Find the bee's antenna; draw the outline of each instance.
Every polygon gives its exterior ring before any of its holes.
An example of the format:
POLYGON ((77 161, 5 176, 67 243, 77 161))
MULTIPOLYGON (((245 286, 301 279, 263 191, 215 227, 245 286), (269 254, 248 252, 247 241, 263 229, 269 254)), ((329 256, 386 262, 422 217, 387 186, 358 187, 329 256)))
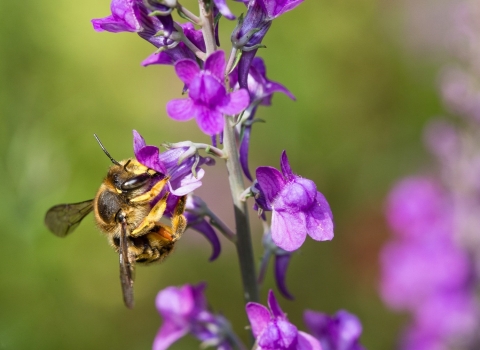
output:
POLYGON ((112 162, 114 164, 121 166, 121 164, 112 157, 103 145, 100 140, 96 134, 94 134, 94 136, 102 149, 107 156, 112 162))

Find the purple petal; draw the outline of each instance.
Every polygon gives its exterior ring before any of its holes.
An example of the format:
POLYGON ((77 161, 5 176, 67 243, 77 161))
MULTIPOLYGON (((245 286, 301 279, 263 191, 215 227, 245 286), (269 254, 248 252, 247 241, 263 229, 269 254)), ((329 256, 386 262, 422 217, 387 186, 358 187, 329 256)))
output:
POLYGON ((200 72, 200 68, 199 68, 197 63, 194 61, 190 59, 182 59, 184 60, 179 60, 175 65, 175 69, 176 73, 182 82, 184 82, 188 87, 192 81, 200 72))
POLYGON ((280 212, 274 210, 272 214, 271 225, 272 239, 277 246, 287 251, 293 251, 297 249, 302 245, 306 238, 307 233, 306 232, 304 214, 300 212, 296 213, 280 212))
POLYGON ((249 302, 246 306, 246 310, 247 316, 251 325, 253 335, 256 339, 260 335, 267 326, 270 320, 270 313, 266 307, 260 304, 253 302, 249 302))
MULTIPOLYGON (((213 228, 207 221, 203 219, 200 222, 190 225, 190 227, 203 235, 208 240, 212 247, 212 253, 208 261, 213 261, 220 255, 221 249, 220 242, 213 228)), ((191 214, 186 212, 187 224, 191 219, 191 214)))
POLYGON ((296 212, 300 211, 305 213, 311 210, 316 203, 317 190, 314 182, 308 179, 295 176, 294 181, 287 182, 287 184, 276 198, 273 205, 277 210, 282 211, 296 212))
POLYGON ((245 89, 241 89, 231 93, 228 95, 230 99, 227 105, 219 106, 218 109, 222 112, 228 115, 234 115, 239 113, 249 106, 250 101, 249 92, 245 89))
POLYGON ((174 342, 178 340, 184 336, 189 332, 189 326, 182 327, 177 325, 173 323, 167 322, 164 321, 154 340, 153 346, 153 350, 165 350, 169 348, 174 342))
POLYGON ((218 106, 222 106, 228 104, 229 100, 226 90, 223 84, 211 75, 203 74, 197 78, 193 80, 189 87, 189 96, 198 104, 205 106, 207 106, 212 109, 216 109, 218 106))
POLYGON ((147 57, 141 64, 142 66, 157 65, 155 64, 166 65, 173 65, 174 61, 170 55, 169 55, 164 51, 163 51, 159 53, 154 53, 147 57))
POLYGON ((104 18, 98 19, 92 19, 91 22, 95 31, 99 32, 106 31, 115 33, 122 32, 136 32, 133 30, 123 21, 119 20, 112 16, 109 16, 104 18))
POLYGON ((195 28, 193 24, 189 22, 181 24, 180 25, 183 30, 185 35, 195 46, 201 50, 201 51, 206 52, 205 43, 201 29, 197 30, 195 30, 195 28))
POLYGON ((246 177, 251 181, 253 181, 252 177, 249 170, 248 163, 248 158, 249 146, 251 131, 251 126, 247 126, 244 130, 239 150, 239 158, 242 169, 246 177))
POLYGON ((285 180, 280 172, 276 169, 272 167, 267 166, 257 167, 256 174, 257 180, 261 190, 267 202, 270 206, 274 201, 276 197, 279 193, 286 185, 285 180))
POLYGON ((181 287, 168 287, 160 291, 157 295, 155 302, 158 310, 164 319, 170 321, 175 320, 175 323, 180 324, 184 322, 188 323, 187 319, 196 307, 193 294, 192 287, 188 285, 181 287))
POLYGON ((274 270, 276 283, 279 290, 284 297, 288 299, 293 300, 294 298, 289 292, 286 286, 286 272, 291 258, 291 254, 283 254, 275 256, 275 261, 274 270))
POLYGON ((181 178, 180 182, 174 181, 176 182, 170 181, 169 184, 169 192, 177 196, 183 196, 188 194, 199 188, 203 183, 199 180, 204 177, 205 171, 202 169, 197 169, 197 178, 193 174, 189 174, 181 178))
POLYGON ((194 117, 195 110, 193 101, 189 98, 185 99, 175 99, 168 102, 166 107, 168 115, 173 119, 180 121, 188 121, 194 117))
MULTIPOLYGON (((133 143, 134 149, 134 154, 137 155, 137 154, 140 150, 142 148, 146 146, 146 143, 143 137, 135 130, 133 130, 133 135, 134 145, 133 143)), ((138 157, 136 156, 137 158, 138 161, 138 157)))
POLYGON ((137 159, 140 163, 149 168, 161 173, 166 174, 167 170, 159 158, 159 149, 154 146, 145 146, 135 153, 137 159))
POLYGON ((286 318, 286 316, 280 307, 272 290, 269 290, 268 297, 268 304, 270 309, 272 313, 275 318, 286 318))
POLYGON ((96 31, 100 31, 121 32, 125 31, 132 32, 138 32, 143 29, 138 20, 138 16, 132 0, 113 0, 111 3, 111 11, 112 15, 101 19, 93 19, 92 23, 96 31))
POLYGON ((283 174, 287 180, 291 180, 294 176, 289 163, 287 155, 285 149, 282 153, 281 158, 281 163, 280 161, 281 169, 283 174))
POLYGON ((308 235, 315 240, 320 241, 331 240, 334 235, 333 227, 334 228, 332 212, 331 211, 328 203, 323 195, 319 192, 317 192, 316 202, 313 207, 310 211, 305 213, 306 221, 306 226, 308 235))
POLYGON ((238 81, 241 88, 245 88, 248 89, 248 76, 250 68, 252 61, 256 54, 257 50, 253 50, 251 51, 243 52, 238 64, 238 81))
POLYGON ((260 0, 260 3, 264 8, 267 14, 267 17, 270 21, 286 12, 291 10, 304 1, 302 0, 277 0, 273 1, 269 0, 260 0))
POLYGON ((226 64, 225 59, 225 55, 224 51, 220 50, 213 52, 207 59, 206 59, 204 68, 206 72, 207 71, 208 71, 216 78, 221 82, 225 81, 224 80, 225 68, 226 64))
POLYGON ((214 2, 216 6, 222 15, 228 19, 231 20, 235 19, 235 17, 231 12, 227 6, 225 0, 214 0, 214 2))
POLYGON ((208 108, 203 106, 197 106, 196 110, 197 114, 197 122, 201 131, 210 136, 220 133, 223 129, 224 125, 224 119, 222 113, 208 108))
MULTIPOLYGON (((295 101, 296 99, 295 97, 286 87, 279 83, 271 81, 270 80, 267 84, 265 92, 266 95, 271 95, 276 92, 280 92, 285 94, 291 99, 295 101)), ((267 105, 271 104, 267 102, 267 105)), ((262 103, 263 105, 263 100, 262 103)))
POLYGON ((294 345, 296 342, 298 338, 298 331, 297 327, 289 322, 288 320, 284 319, 280 319, 276 321, 277 325, 277 326, 280 331, 281 341, 281 343, 285 349, 290 349, 292 345, 294 345))
POLYGON ((266 67, 264 62, 262 58, 260 57, 256 57, 252 60, 251 64, 251 68, 254 68, 261 76, 265 78, 266 76, 266 67))
POLYGON ((322 350, 322 348, 319 342, 319 341, 309 334, 305 333, 306 332, 299 331, 298 334, 298 341, 297 350, 322 350))

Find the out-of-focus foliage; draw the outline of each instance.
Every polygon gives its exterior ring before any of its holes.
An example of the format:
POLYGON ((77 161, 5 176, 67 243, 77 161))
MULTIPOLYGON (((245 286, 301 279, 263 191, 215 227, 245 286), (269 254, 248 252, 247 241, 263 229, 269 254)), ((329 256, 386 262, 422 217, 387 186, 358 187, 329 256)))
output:
MULTIPOLYGON (((237 260, 233 249, 224 239, 222 256, 215 262, 209 263, 209 245, 194 231, 187 231, 171 257, 162 264, 138 269, 136 279, 136 309, 128 311, 122 304, 117 257, 97 231, 91 217, 87 218, 73 235, 62 240, 54 236, 43 226, 43 215, 50 205, 92 199, 110 164, 92 137, 95 132, 117 160, 133 156, 131 129, 137 129, 151 143, 187 140, 209 142, 193 123, 177 123, 166 117, 165 102, 180 96, 182 85, 170 67, 140 67, 140 63, 154 48, 133 34, 94 33, 89 19, 109 15, 109 0, 0 1, 0 116, 1 184, 0 219, 2 234, 0 280, 0 349, 84 349, 88 348, 149 349, 161 322, 153 304, 156 293, 166 286, 207 281, 207 299, 232 322, 238 334, 247 339, 245 316, 237 260)), ((383 198, 394 180, 418 168, 424 158, 421 148, 421 130, 427 118, 442 111, 434 86, 435 66, 417 56, 409 55, 402 44, 401 5, 372 0, 348 0, 340 1, 305 1, 300 7, 275 21, 264 41, 268 48, 259 50, 268 67, 268 77, 285 85, 298 98, 296 103, 283 96, 275 96, 272 108, 259 110, 258 116, 268 122, 254 126, 250 167, 269 165, 277 167, 282 149, 287 149, 293 171, 315 181, 331 204, 337 228, 333 242, 309 242, 293 257, 287 280, 296 302, 280 301, 291 322, 304 329, 302 315, 305 308, 332 313, 343 307, 358 316, 365 327, 361 342, 369 349, 392 349, 401 318, 388 312, 377 296, 377 254, 386 234, 383 216, 383 198)), ((200 195, 222 216, 232 219, 224 166, 220 161, 213 172, 209 167, 200 195)), ((254 224, 255 253, 261 257, 261 229, 254 224)), ((224 50, 229 48, 228 34, 234 23, 222 22, 224 50)), ((197 342, 184 339, 174 349, 197 348, 197 342)), ((262 290, 263 301, 274 282, 270 272, 262 290)), ((243 5, 232 3, 231 9, 238 14, 243 5)), ((190 0, 183 4, 195 9, 196 1, 190 0)))

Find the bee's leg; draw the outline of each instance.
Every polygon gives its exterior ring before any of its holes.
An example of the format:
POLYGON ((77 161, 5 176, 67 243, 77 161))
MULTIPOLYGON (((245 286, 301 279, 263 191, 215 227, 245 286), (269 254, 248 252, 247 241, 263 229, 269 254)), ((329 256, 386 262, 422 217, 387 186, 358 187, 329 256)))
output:
POLYGON ((170 192, 166 192, 164 196, 158 201, 148 214, 137 227, 137 228, 129 234, 134 237, 141 236, 147 233, 151 230, 156 226, 158 226, 159 222, 163 215, 165 211, 167 204, 167 199, 170 192))
POLYGON ((185 231, 187 223, 185 216, 183 214, 185 210, 186 196, 181 196, 174 210, 171 220, 172 225, 171 229, 171 233, 173 241, 175 241, 179 239, 185 231))
POLYGON ((158 182, 147 192, 130 200, 130 202, 137 203, 147 202, 152 200, 157 196, 158 196, 165 186, 167 182, 169 179, 169 177, 167 177, 158 182))
POLYGON ((156 225, 159 229, 157 233, 162 239, 173 243, 177 241, 181 237, 184 232, 186 228, 187 222, 185 216, 183 215, 185 208, 186 196, 181 196, 174 210, 171 220, 171 226, 164 225, 163 223, 157 222, 156 225))

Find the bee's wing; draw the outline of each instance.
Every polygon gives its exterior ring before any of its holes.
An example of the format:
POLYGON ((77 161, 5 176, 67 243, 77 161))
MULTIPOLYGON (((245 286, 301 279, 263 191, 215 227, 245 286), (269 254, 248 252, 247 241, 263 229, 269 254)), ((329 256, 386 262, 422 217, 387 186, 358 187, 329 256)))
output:
POLYGON ((93 209, 93 200, 84 201, 84 202, 69 204, 62 204, 54 206, 47 211, 44 222, 51 232, 60 237, 64 237, 75 230, 85 216, 89 214, 93 209))
POLYGON ((132 309, 134 305, 133 282, 135 266, 135 260, 131 259, 130 258, 128 253, 127 232, 128 229, 125 221, 123 221, 122 226, 120 240, 119 258, 120 272, 120 277, 123 295, 124 303, 128 308, 132 309))

